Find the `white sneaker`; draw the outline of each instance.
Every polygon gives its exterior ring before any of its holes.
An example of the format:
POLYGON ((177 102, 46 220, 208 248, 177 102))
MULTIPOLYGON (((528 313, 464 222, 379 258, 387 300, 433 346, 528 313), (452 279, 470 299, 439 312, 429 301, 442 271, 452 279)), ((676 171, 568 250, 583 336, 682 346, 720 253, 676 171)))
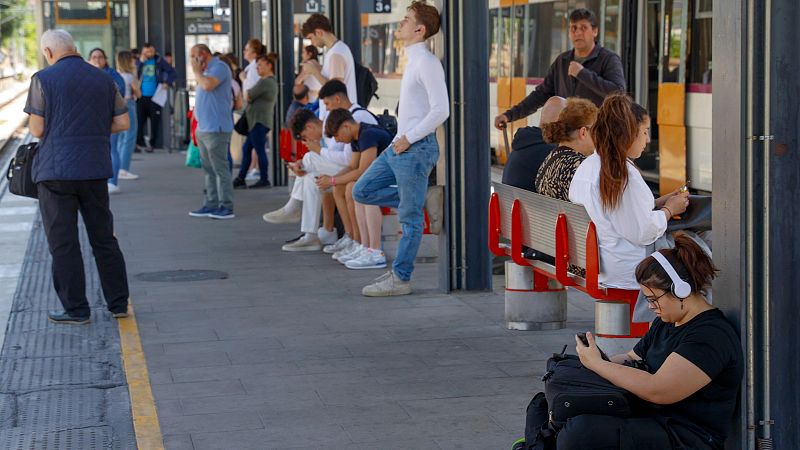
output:
POLYGON ((335 244, 338 240, 338 236, 336 228, 331 231, 327 231, 324 227, 320 227, 317 234, 322 244, 325 245, 335 244))
POLYGON ((359 244, 353 251, 345 255, 340 256, 338 260, 341 264, 346 264, 347 262, 358 258, 367 251, 367 247, 359 244))
POLYGON ((333 244, 327 245, 323 248, 323 252, 327 254, 333 254, 339 251, 347 246, 352 241, 346 233, 343 237, 338 240, 333 244))
POLYGON ((139 175, 135 174, 132 173, 122 169, 120 169, 118 173, 118 179, 123 180, 135 180, 140 178, 139 175))
POLYGON ((332 259, 338 261, 340 257, 344 256, 354 251, 359 245, 358 243, 350 239, 341 249, 332 254, 332 259))
POLYGON ((260 172, 259 170, 254 168, 250 170, 247 174, 245 178, 246 181, 256 181, 260 180, 260 172))
POLYGON ((393 271, 390 271, 378 278, 371 284, 362 288, 362 295, 370 297, 383 297, 404 295, 411 294, 412 291, 410 281, 403 281, 394 275, 393 271))
POLYGON ((322 245, 316 235, 310 234, 306 234, 301 238, 291 243, 283 245, 282 248, 283 251, 292 252, 307 252, 318 251, 322 249, 322 245))
POLYGON ((109 183, 107 183, 108 187, 108 193, 111 194, 115 194, 119 192, 120 190, 120 188, 116 185, 109 183))
POLYGON ((384 253, 379 250, 374 250, 369 248, 357 258, 346 261, 345 266, 349 269, 359 270, 364 269, 378 269, 387 267, 387 262, 384 253))
POLYGON ((283 207, 279 209, 265 214, 262 217, 265 222, 276 224, 295 223, 299 223, 301 220, 301 212, 298 210, 293 213, 287 213, 283 207))

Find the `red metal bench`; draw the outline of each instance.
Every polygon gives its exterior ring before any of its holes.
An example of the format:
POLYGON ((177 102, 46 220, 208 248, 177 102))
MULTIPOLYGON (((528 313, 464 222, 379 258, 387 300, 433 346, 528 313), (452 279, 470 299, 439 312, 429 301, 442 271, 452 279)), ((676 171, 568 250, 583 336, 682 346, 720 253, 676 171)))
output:
POLYGON ((489 226, 488 235, 490 251, 499 256, 510 256, 517 265, 531 267, 534 273, 534 289, 546 290, 550 279, 555 280, 562 285, 582 291, 596 300, 595 328, 597 337, 612 338, 635 338, 643 336, 648 329, 649 323, 633 323, 633 309, 638 297, 639 291, 603 287, 598 281, 600 265, 597 231, 583 206, 555 199, 514 187, 493 182, 494 190, 489 205, 489 226), (555 266, 541 261, 524 259, 523 246, 554 256, 555 266), (584 278, 567 271, 570 264, 584 268, 586 273, 584 278), (619 314, 621 303, 626 306, 627 320, 623 321, 619 314), (510 244, 502 243, 501 239, 508 240, 510 244))

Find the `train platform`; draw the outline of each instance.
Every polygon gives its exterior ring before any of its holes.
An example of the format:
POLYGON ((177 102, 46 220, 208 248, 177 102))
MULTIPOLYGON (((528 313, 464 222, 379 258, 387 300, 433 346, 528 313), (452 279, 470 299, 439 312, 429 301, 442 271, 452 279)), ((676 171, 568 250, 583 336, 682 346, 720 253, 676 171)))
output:
POLYGON ((287 188, 235 191, 235 220, 218 221, 187 216, 202 201, 202 171, 185 167, 180 153, 137 154, 133 165, 141 180, 122 182, 120 194, 111 196, 117 235, 126 258, 134 316, 117 322, 105 311, 89 246, 83 246, 93 320, 88 326, 53 325, 46 321, 45 311, 59 307, 49 275, 49 257, 35 202, 5 194, 0 203, 0 229, 16 230, 14 247, 2 245, 19 259, 3 266, 0 306, 7 305, 8 322, 0 365, 0 448, 136 448, 158 448, 162 438, 166 449, 373 449, 474 449, 505 448, 524 432, 524 410, 531 396, 542 387, 540 380, 548 354, 573 344, 573 333, 593 327, 593 304, 587 298, 570 297, 568 329, 544 332, 509 331, 505 328, 503 292, 443 294, 436 289, 438 264, 420 263, 414 278, 415 294, 396 298, 365 298, 359 289, 382 271, 349 271, 322 253, 286 253, 279 250, 283 241, 297 235, 297 225, 265 225, 260 216, 286 201, 287 188))

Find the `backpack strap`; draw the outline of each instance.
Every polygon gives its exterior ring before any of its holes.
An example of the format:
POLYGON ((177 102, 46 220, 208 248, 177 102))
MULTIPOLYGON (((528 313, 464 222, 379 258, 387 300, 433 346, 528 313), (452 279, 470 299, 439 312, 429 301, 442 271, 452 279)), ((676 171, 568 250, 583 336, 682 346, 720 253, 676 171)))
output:
POLYGON ((377 124, 380 125, 380 121, 376 115, 367 109, 363 107, 359 107, 351 111, 351 114, 355 115, 355 112, 361 111, 365 111, 369 113, 376 121, 377 124))

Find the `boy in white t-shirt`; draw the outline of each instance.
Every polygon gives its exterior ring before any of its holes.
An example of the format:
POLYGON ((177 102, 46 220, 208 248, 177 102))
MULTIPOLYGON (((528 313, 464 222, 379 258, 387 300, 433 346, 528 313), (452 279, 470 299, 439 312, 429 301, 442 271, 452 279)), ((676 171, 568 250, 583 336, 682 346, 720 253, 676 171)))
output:
MULTIPOLYGON (((302 71, 310 77, 315 78, 322 85, 333 79, 338 79, 346 85, 348 98, 355 103, 357 102, 357 95, 354 59, 350 48, 333 34, 330 20, 322 14, 312 14, 302 26, 301 32, 303 36, 311 41, 312 45, 325 48, 324 61, 322 67, 316 60, 310 60, 303 64, 302 71)), ((325 117, 325 105, 320 102, 320 117, 325 117)))

